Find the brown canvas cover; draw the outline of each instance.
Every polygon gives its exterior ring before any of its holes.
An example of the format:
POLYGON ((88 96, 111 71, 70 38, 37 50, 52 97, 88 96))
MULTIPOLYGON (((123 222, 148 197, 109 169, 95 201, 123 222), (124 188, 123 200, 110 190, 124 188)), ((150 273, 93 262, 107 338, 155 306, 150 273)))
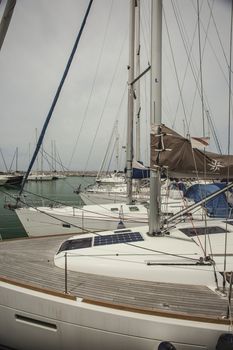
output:
POLYGON ((228 178, 228 172, 230 178, 233 179, 233 155, 222 155, 195 148, 192 148, 190 140, 185 138, 173 130, 162 124, 157 127, 152 125, 151 136, 151 168, 154 169, 159 166, 164 170, 167 169, 168 174, 170 177, 181 178, 190 178, 211 179, 224 179, 228 178))

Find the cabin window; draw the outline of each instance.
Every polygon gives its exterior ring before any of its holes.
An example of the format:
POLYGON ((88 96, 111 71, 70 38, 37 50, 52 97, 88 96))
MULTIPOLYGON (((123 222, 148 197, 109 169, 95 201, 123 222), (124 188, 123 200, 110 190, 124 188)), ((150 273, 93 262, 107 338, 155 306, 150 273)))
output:
POLYGON ((117 229, 119 230, 115 230, 114 233, 121 233, 132 232, 132 230, 128 229, 117 229))
POLYGON ((136 206, 131 206, 129 207, 130 211, 134 212, 139 211, 139 208, 136 206))
POLYGON ((115 207, 116 208, 111 208, 111 211, 115 212, 119 210, 119 209, 115 207))
POLYGON ((220 227, 214 226, 212 227, 202 227, 192 228, 188 228, 178 229, 182 232, 189 237, 192 237, 198 235, 212 234, 225 233, 226 231, 226 230, 220 227))
POLYGON ((59 253, 63 251, 71 250, 75 249, 79 249, 91 247, 92 245, 92 237, 87 237, 89 238, 84 238, 78 239, 68 240, 63 243, 60 248, 58 252, 59 253))

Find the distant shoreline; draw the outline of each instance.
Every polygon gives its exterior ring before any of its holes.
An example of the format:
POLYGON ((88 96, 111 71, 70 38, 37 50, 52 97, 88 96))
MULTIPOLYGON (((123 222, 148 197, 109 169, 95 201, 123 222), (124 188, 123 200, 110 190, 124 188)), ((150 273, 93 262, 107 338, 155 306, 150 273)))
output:
MULTIPOLYGON (((92 177, 96 177, 98 172, 96 171, 54 171, 53 174, 59 174, 67 176, 71 176, 86 177, 84 176, 92 177)), ((39 174, 37 175, 46 174, 51 174, 51 171, 42 171, 44 172, 39 171, 37 172, 32 172, 32 174, 39 174)), ((10 174, 15 175, 23 175, 27 172, 23 171, 14 171, 16 172, 11 172, 10 174)), ((0 170, 0 174, 3 175, 5 175, 10 173, 2 172, 0 170)))

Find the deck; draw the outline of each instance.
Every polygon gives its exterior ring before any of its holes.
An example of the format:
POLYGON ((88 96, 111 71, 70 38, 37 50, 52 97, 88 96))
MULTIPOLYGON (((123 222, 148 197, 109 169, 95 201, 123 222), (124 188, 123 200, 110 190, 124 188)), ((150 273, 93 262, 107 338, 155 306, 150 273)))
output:
MULTIPOLYGON (((145 313, 163 312, 168 313, 178 313, 204 319, 209 318, 218 322, 227 322, 224 318, 227 312, 227 299, 203 286, 162 283, 108 277, 104 276, 72 272, 68 272, 68 281, 67 288, 70 296, 76 296, 82 298, 87 302, 93 302, 108 306, 110 304, 117 308, 123 307, 134 310, 140 310, 145 313)), ((61 243, 68 236, 48 236, 50 237, 29 238, 0 242, 0 280, 5 281, 14 281, 20 285, 24 285, 44 291, 57 292, 65 293, 65 271, 54 266, 53 257, 61 243)))

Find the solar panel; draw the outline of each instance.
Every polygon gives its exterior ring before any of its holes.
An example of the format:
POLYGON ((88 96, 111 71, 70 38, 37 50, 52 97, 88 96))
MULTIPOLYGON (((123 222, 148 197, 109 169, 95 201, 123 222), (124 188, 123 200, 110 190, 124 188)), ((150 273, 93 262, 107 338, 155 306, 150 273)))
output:
POLYGON ((179 230, 183 232, 183 233, 189 237, 192 237, 198 235, 211 234, 215 234, 222 233, 226 232, 226 230, 220 227, 215 226, 211 226, 209 227, 200 227, 194 228, 196 227, 190 228, 179 228, 179 230))
MULTIPOLYGON (((133 232, 125 230, 126 231, 125 233, 123 229, 122 231, 124 232, 103 236, 95 236, 94 239, 94 246, 108 245, 112 244, 127 243, 133 242, 142 241, 144 240, 142 236, 139 232, 133 232)), ((86 238, 81 238, 69 240, 65 241, 61 246, 57 254, 58 254, 63 251, 65 251, 77 249, 90 248, 92 245, 92 237, 88 237, 86 238)))
POLYGON ((128 232, 126 233, 117 233, 109 235, 103 236, 96 236, 94 239, 94 246, 106 245, 124 243, 128 243, 132 242, 143 241, 144 240, 142 236, 139 232, 128 232))
POLYGON ((223 221, 223 223, 227 223, 228 224, 233 225, 233 221, 231 220, 232 221, 228 220, 227 221, 223 221))

